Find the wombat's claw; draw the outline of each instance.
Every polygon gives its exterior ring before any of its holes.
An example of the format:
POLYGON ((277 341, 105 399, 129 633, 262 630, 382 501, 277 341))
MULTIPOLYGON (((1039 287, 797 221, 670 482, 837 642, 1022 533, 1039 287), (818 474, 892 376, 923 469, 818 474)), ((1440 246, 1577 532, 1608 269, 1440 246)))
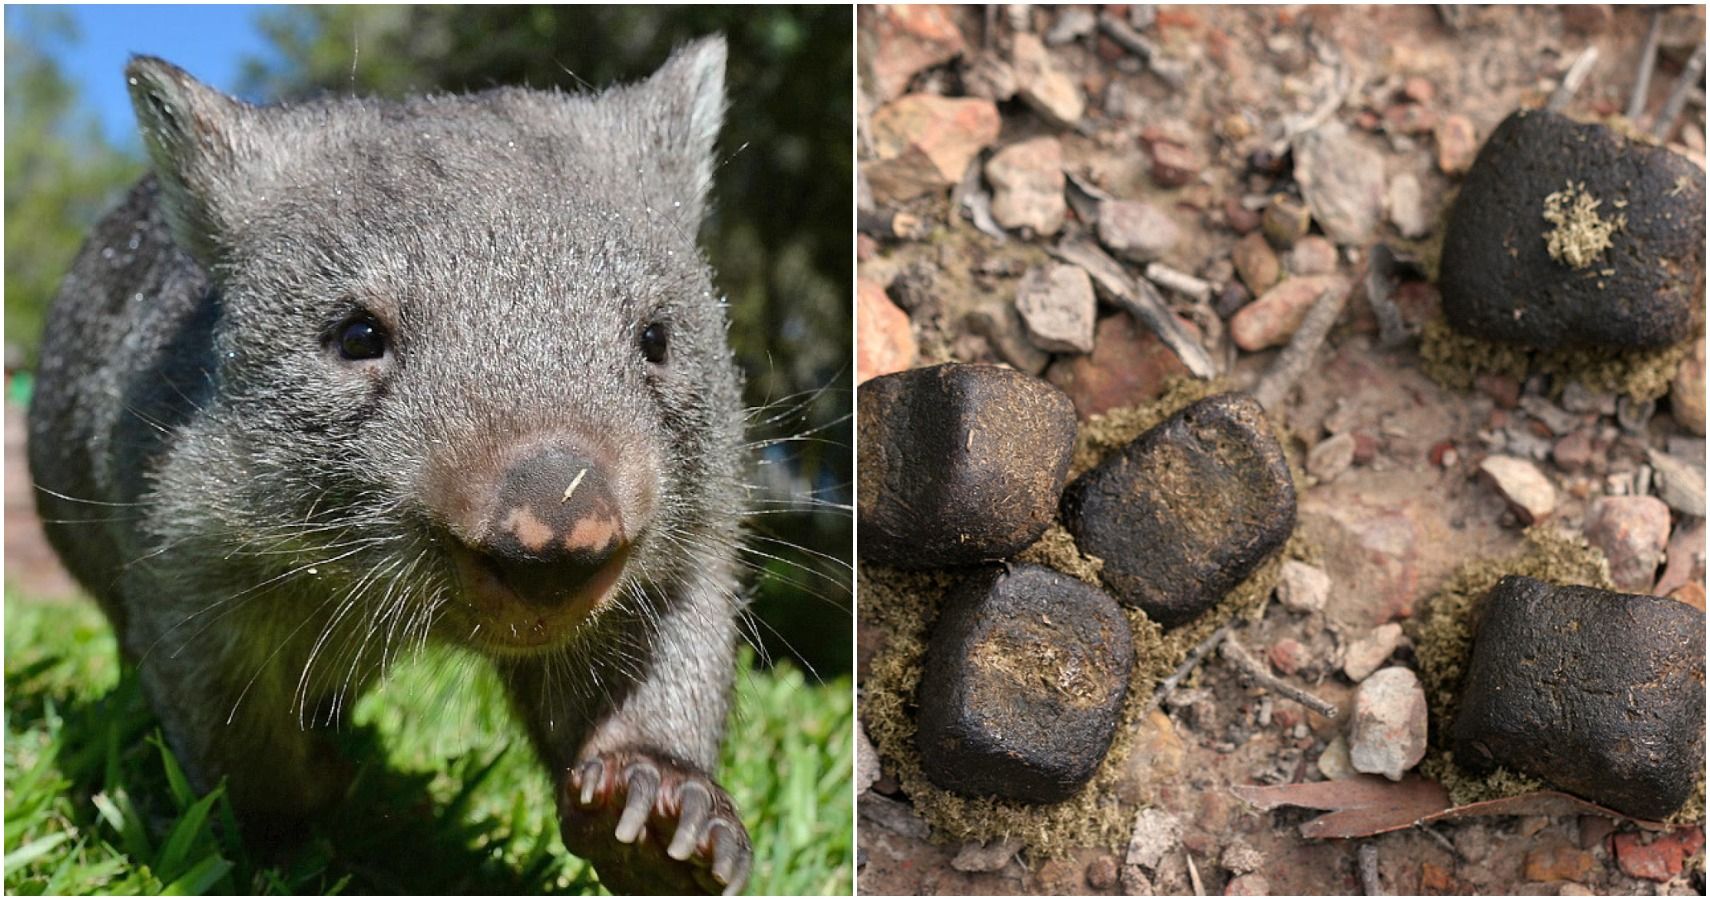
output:
POLYGON ((745 882, 753 859, 748 837, 727 794, 713 782, 687 766, 634 752, 598 755, 566 773, 559 796, 562 835, 567 848, 594 863, 604 884, 616 894, 739 893, 745 882))

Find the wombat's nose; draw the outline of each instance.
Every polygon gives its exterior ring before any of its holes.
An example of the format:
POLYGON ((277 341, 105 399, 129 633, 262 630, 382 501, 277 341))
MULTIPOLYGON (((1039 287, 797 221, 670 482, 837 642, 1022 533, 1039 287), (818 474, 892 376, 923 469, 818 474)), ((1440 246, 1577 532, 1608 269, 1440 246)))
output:
POLYGON ((571 451, 552 449, 518 461, 504 474, 496 499, 491 527, 477 548, 506 585, 526 602, 547 607, 571 602, 590 594, 604 594, 621 570, 630 543, 621 515, 601 466, 571 451))

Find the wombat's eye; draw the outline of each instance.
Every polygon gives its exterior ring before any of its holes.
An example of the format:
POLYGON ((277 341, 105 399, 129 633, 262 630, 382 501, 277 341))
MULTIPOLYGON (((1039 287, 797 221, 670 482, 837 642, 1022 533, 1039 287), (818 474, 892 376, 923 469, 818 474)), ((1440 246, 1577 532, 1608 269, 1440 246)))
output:
POLYGON ((641 333, 640 342, 643 354, 649 363, 656 365, 662 365, 667 361, 669 345, 669 328, 663 323, 655 322, 646 326, 641 333))
POLYGON ((385 355, 387 342, 385 333, 378 322, 365 314, 348 320, 337 328, 334 339, 340 358, 355 361, 378 359, 385 355))

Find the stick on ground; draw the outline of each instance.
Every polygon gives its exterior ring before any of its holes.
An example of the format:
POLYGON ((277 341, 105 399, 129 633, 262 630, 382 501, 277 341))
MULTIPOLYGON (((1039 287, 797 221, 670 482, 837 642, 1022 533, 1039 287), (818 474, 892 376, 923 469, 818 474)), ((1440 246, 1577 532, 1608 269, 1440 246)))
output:
POLYGON ((1642 51, 1633 89, 1625 113, 1626 118, 1631 121, 1636 121, 1643 113, 1648 97, 1651 78, 1654 70, 1661 30, 1663 11, 1659 8, 1653 11, 1651 22, 1642 51))
POLYGON ((1385 896, 1378 869, 1378 851, 1375 844, 1369 841, 1360 845, 1358 852, 1358 871, 1364 891, 1367 896, 1385 896))
POLYGON ((1252 395, 1267 412, 1276 416, 1289 390, 1311 364, 1314 357, 1346 303, 1351 290, 1326 289, 1316 300, 1301 325, 1270 369, 1262 378, 1252 395))
POLYGON ((1202 660, 1228 636, 1232 626, 1226 624, 1218 629, 1191 650, 1172 675, 1159 684, 1146 711, 1148 712, 1171 695, 1182 680, 1198 666, 1202 660))
POLYGON ((1587 79, 1596 63, 1598 52, 1596 46, 1587 46, 1566 72, 1560 84, 1548 100, 1547 109, 1558 112, 1569 104, 1587 79))
POLYGON ((1651 134, 1660 140, 1667 140, 1684 108, 1687 99, 1702 77, 1705 65, 1705 45, 1701 41, 1685 68, 1677 79, 1655 121, 1651 134))
POLYGON ((1279 695, 1295 701, 1326 718, 1337 719, 1339 712, 1338 707, 1303 689, 1283 681, 1270 673, 1264 663, 1256 659, 1234 637, 1226 637, 1222 643, 1221 654, 1240 668, 1258 685, 1279 695))
POLYGON ((1195 377, 1208 380, 1217 374, 1216 364, 1205 348, 1184 326, 1150 282, 1131 277, 1118 262, 1085 237, 1062 240, 1051 252, 1053 256, 1083 268, 1114 304, 1122 308, 1151 330, 1176 354, 1195 377))

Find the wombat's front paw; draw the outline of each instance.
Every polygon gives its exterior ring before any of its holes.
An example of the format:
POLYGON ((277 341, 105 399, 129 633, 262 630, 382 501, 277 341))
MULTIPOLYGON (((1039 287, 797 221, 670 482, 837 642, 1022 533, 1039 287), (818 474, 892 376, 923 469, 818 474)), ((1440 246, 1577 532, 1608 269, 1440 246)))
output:
POLYGON ((752 857, 749 839, 728 795, 715 782, 686 766, 641 752, 631 751, 597 756, 564 773, 558 796, 562 838, 568 850, 594 863, 606 888, 621 894, 739 893, 748 875, 752 857))

